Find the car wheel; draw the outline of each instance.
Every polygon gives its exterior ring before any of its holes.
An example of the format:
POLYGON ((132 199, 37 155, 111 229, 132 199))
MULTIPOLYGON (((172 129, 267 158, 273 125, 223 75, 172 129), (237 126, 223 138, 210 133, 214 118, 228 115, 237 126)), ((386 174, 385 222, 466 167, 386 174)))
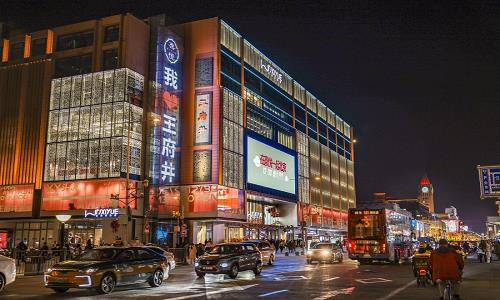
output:
POLYGON ((6 281, 3 275, 4 274, 0 274, 0 293, 3 290, 6 284, 6 281))
POLYGON ((273 265, 274 261, 274 255, 271 255, 268 262, 268 266, 269 264, 270 266, 273 265))
POLYGON ((64 293, 70 288, 51 288, 57 293, 64 293))
POLYGON ((159 269, 156 269, 152 277, 148 282, 151 287, 160 287, 163 281, 163 270, 159 269))
POLYGON ((201 278, 205 276, 206 274, 202 272, 196 271, 195 271, 197 276, 201 278))
POLYGON ((239 270, 238 266, 236 264, 231 267, 230 272, 229 274, 230 278, 235 279, 237 277, 239 270))
POLYGON ((257 262, 255 266, 253 271, 255 275, 260 275, 262 270, 262 264, 261 262, 257 262))
POLYGON ((98 292, 102 294, 107 294, 112 293, 116 285, 116 280, 114 276, 112 274, 108 273, 102 277, 99 287, 97 289, 98 292))

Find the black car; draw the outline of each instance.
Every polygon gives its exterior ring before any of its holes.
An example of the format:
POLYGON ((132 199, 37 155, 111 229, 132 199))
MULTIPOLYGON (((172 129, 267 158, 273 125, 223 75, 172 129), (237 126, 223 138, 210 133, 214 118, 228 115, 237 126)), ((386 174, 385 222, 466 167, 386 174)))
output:
POLYGON ((69 260, 56 264, 45 273, 44 278, 45 286, 59 293, 65 292, 70 288, 96 289, 100 293, 107 294, 112 292, 117 285, 123 285, 147 282, 153 287, 157 287, 161 285, 168 268, 168 263, 166 257, 154 251, 144 247, 103 247, 88 250, 74 260, 69 260))
POLYGON ((256 276, 262 272, 262 255, 255 245, 248 243, 224 243, 215 245, 211 250, 198 258, 195 263, 195 271, 198 277, 203 277, 206 273, 215 274, 226 274, 235 279, 240 271, 252 270, 256 276))

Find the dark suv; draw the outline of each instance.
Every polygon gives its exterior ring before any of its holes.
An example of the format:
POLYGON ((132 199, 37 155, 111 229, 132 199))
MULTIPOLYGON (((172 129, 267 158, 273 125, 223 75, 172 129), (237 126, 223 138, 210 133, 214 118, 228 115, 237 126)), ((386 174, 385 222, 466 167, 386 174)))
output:
POLYGON ((195 263, 195 271, 198 277, 203 277, 206 273, 215 274, 226 274, 235 279, 240 271, 252 270, 256 276, 262 272, 262 255, 255 245, 247 243, 224 243, 215 245, 211 250, 198 258, 195 263))

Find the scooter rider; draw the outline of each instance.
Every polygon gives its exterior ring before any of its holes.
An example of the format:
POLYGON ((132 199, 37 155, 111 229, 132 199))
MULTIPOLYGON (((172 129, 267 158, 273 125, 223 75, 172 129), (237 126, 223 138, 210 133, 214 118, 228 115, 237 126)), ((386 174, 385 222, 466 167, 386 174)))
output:
POLYGON ((464 261, 460 255, 456 253, 454 249, 450 247, 446 239, 442 239, 438 241, 439 248, 433 251, 430 258, 430 264, 432 268, 432 280, 438 282, 440 295, 440 299, 443 299, 442 295, 445 287, 444 281, 448 280, 452 282, 452 288, 454 299, 459 300, 460 286, 460 282, 462 278, 461 274, 464 267, 464 261))

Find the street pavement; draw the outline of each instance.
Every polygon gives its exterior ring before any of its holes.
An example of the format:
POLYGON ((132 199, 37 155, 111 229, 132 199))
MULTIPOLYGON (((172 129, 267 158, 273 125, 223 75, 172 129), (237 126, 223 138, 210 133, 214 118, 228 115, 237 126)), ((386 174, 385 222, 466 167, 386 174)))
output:
MULTIPOLYGON (((43 286, 42 276, 30 276, 20 277, 1 294, 0 299, 134 299, 167 299, 172 300, 195 299, 236 299, 240 300, 251 299, 309 299, 313 300, 342 299, 382 300, 397 299, 438 299, 437 287, 418 287, 409 264, 396 265, 384 263, 360 266, 357 262, 346 259, 342 264, 320 264, 306 265, 304 257, 279 255, 274 266, 265 267, 261 275, 256 277, 252 272, 241 272, 235 280, 223 275, 208 275, 204 278, 197 278, 191 266, 179 266, 173 271, 167 281, 160 288, 152 288, 145 284, 117 288, 113 294, 102 296, 91 290, 80 290, 72 289, 64 294, 56 294, 43 286)), ((468 259, 466 264, 461 298, 471 300, 487 300, 499 299, 500 291, 500 262, 496 261, 492 264, 482 264, 468 259)))

